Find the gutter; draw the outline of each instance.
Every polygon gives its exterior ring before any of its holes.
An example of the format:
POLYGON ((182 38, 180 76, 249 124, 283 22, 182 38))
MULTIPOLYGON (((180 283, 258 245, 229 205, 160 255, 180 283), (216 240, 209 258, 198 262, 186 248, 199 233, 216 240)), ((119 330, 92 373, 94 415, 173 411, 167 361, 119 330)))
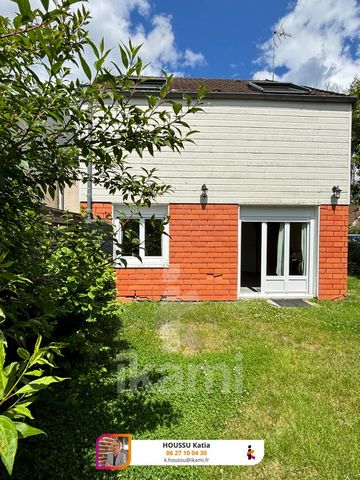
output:
MULTIPOLYGON (((205 95, 205 99, 235 99, 239 100, 243 99, 250 100, 264 100, 287 101, 312 102, 323 103, 351 103, 353 104, 357 102, 357 97, 344 95, 345 96, 327 96, 307 94, 265 94, 257 93, 253 94, 233 92, 209 92, 205 95)), ((165 98, 175 98, 182 99, 184 95, 188 95, 193 98, 197 98, 197 92, 174 91, 170 91, 165 98)), ((135 97, 146 97, 150 95, 159 95, 159 90, 148 90, 145 92, 138 92, 132 95, 135 97)))

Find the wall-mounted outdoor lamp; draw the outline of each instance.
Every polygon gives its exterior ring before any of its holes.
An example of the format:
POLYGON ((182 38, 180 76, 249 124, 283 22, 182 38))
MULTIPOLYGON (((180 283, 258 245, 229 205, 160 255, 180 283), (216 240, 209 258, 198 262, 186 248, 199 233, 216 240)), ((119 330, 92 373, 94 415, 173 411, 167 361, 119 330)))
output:
POLYGON ((208 187, 205 185, 207 184, 203 184, 201 188, 200 203, 202 207, 202 209, 205 209, 208 201, 208 196, 207 191, 208 193, 208 187))
POLYGON ((206 200, 208 196, 207 194, 208 190, 208 186, 207 188, 206 184, 203 184, 201 188, 202 192, 201 196, 202 200, 206 200))
POLYGON ((332 189, 333 194, 336 199, 339 199, 340 197, 341 192, 342 190, 339 186, 338 184, 337 186, 333 186, 332 189))

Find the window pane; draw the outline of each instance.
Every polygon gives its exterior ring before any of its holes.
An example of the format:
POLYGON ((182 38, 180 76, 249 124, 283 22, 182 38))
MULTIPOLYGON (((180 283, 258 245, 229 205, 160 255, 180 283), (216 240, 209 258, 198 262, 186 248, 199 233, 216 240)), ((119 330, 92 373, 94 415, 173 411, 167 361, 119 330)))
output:
POLYGON ((163 221, 160 219, 145 219, 145 256, 162 256, 162 243, 163 221))
POLYGON ((139 233, 140 225, 139 220, 127 219, 122 222, 122 233, 123 231, 122 240, 122 256, 130 256, 139 255, 139 244, 140 238, 139 233))
POLYGON ((269 222, 267 225, 267 275, 272 276, 284 276, 284 252, 285 230, 285 224, 277 222, 269 222))
POLYGON ((289 264, 289 275, 306 275, 307 245, 307 223, 290 223, 290 227, 289 264))

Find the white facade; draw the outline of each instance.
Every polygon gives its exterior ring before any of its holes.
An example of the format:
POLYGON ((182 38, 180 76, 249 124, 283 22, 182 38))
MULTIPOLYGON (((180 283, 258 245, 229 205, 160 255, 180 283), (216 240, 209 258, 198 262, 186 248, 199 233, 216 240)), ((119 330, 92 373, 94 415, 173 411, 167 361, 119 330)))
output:
MULTIPOLYGON (((331 203, 332 187, 338 184, 342 190, 338 204, 349 204, 350 165, 351 103, 326 102, 326 96, 322 102, 231 99, 212 99, 204 106, 204 111, 186 118, 192 128, 201 132, 194 136, 195 145, 189 143, 180 155, 167 149, 153 157, 147 154, 141 159, 135 155, 129 160, 137 173, 141 167, 158 169, 157 175, 163 182, 172 186, 173 192, 160 198, 158 203, 199 203, 203 183, 208 187, 208 203, 237 203, 241 205, 318 205, 331 203)), ((93 202, 104 202, 123 203, 120 196, 110 196, 102 187, 93 186, 93 202)), ((86 185, 82 185, 80 201, 86 201, 86 185)))

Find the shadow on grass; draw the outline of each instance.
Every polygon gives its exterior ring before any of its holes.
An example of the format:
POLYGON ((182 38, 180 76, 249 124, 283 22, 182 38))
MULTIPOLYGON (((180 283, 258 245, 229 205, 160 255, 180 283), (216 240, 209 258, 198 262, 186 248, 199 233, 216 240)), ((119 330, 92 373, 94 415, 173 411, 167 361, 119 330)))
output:
MULTIPOLYGON (((113 478, 112 472, 96 472, 95 467, 95 444, 97 437, 104 433, 130 433, 136 436, 148 431, 152 431, 159 425, 170 424, 177 421, 179 415, 168 401, 160 400, 149 391, 140 386, 136 392, 128 390, 118 392, 117 355, 131 350, 131 345, 123 340, 115 339, 108 350, 102 351, 97 358, 97 363, 82 369, 72 369, 77 375, 72 375, 72 379, 45 390, 31 409, 36 420, 30 423, 43 430, 48 434, 21 440, 17 455, 12 479, 56 480, 113 478)), ((161 373, 153 371, 148 376, 153 386, 163 378, 161 373)), ((112 329, 114 339, 121 328, 118 318, 112 329)), ((7 478, 3 472, 0 467, 0 478, 7 478)))

